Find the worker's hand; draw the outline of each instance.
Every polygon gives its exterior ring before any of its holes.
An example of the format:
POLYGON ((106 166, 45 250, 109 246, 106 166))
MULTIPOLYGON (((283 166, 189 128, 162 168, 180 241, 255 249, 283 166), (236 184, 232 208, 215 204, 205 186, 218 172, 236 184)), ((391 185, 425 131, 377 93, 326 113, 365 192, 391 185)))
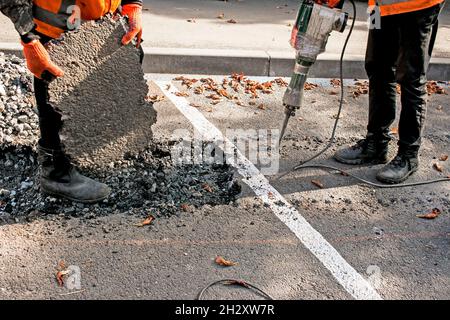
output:
POLYGON ((129 43, 137 36, 136 48, 140 46, 142 35, 142 5, 138 4, 127 4, 122 7, 122 15, 128 16, 129 25, 129 29, 128 33, 124 36, 122 40, 122 44, 125 45, 129 43))
POLYGON ((27 62, 28 69, 38 78, 50 81, 57 77, 60 77, 64 75, 64 72, 56 65, 50 60, 50 56, 45 48, 39 40, 33 40, 28 43, 22 42, 23 48, 23 52, 27 62))

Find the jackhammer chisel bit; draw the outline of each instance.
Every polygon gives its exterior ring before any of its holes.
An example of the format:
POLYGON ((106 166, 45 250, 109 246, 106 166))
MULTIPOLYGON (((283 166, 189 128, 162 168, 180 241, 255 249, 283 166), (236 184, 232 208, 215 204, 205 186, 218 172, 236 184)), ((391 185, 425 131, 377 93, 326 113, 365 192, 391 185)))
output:
MULTIPOLYGON (((337 8, 333 8, 326 5, 317 4, 312 0, 302 0, 295 24, 292 33, 290 43, 292 47, 296 49, 296 55, 294 71, 291 80, 283 98, 283 104, 285 107, 285 118, 282 124, 280 135, 280 144, 284 136, 289 120, 302 105, 304 88, 310 68, 315 62, 319 54, 324 52, 329 36, 332 31, 336 31, 343 32, 347 24, 348 18, 348 14, 337 8)), ((328 5, 337 5, 338 1, 329 1, 328 5)))

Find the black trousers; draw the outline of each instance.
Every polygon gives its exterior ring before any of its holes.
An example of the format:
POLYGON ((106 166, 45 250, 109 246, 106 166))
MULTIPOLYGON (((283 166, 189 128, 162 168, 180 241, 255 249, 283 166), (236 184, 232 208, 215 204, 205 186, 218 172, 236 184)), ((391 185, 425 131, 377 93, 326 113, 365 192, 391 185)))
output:
MULTIPOLYGON (((60 138, 60 131, 63 125, 62 116, 61 111, 51 105, 49 101, 48 82, 35 77, 34 80, 34 89, 36 102, 39 114, 39 121, 41 137, 40 136, 39 145, 45 148, 55 150, 61 150, 62 146, 60 138)), ((41 35, 41 42, 45 44, 47 42, 52 39, 41 35)), ((143 63, 144 53, 142 47, 139 48, 141 58, 140 62, 143 63)))
POLYGON ((369 35, 365 65, 369 80, 369 107, 368 136, 373 136, 381 143, 390 141, 389 130, 396 117, 396 83, 401 85, 401 110, 399 126, 399 152, 408 152, 417 153, 421 143, 421 136, 424 124, 426 112, 427 97, 426 86, 427 79, 426 75, 438 28, 438 17, 443 4, 415 12, 381 17, 381 29, 371 29, 369 35))

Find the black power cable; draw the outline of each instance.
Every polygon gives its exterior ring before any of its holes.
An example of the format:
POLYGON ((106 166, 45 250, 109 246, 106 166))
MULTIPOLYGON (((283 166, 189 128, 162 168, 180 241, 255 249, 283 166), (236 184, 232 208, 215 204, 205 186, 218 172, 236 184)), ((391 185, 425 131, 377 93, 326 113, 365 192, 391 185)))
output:
POLYGON ((219 284, 228 285, 234 285, 238 286, 254 291, 269 300, 274 300, 273 297, 272 297, 261 289, 256 286, 252 284, 242 280, 228 279, 222 279, 224 280, 220 280, 212 282, 202 289, 198 295, 197 300, 202 300, 202 298, 205 292, 210 288, 214 286, 219 284))
POLYGON ((326 146, 320 151, 311 157, 303 161, 291 170, 283 174, 276 179, 278 180, 294 171, 305 169, 310 169, 314 168, 319 169, 336 170, 343 174, 351 177, 365 184, 380 188, 395 188, 416 186, 442 182, 446 182, 450 181, 450 177, 418 182, 392 185, 385 185, 372 182, 359 177, 344 170, 331 166, 321 164, 305 165, 308 163, 322 155, 334 145, 337 130, 340 118, 343 108, 344 97, 345 93, 343 71, 343 63, 346 50, 348 43, 353 31, 356 19, 356 6, 354 0, 348 0, 351 2, 353 10, 353 20, 348 34, 344 43, 339 62, 340 74, 340 88, 341 93, 339 106, 337 116, 335 121, 330 139, 326 146))

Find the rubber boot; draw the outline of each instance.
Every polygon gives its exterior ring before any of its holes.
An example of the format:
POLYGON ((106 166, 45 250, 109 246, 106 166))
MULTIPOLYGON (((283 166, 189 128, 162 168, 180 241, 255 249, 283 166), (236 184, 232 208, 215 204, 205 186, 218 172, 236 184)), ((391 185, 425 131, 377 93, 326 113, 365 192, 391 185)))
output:
POLYGON ((355 165, 366 164, 384 164, 389 161, 388 156, 388 151, 389 141, 381 143, 372 137, 368 137, 359 141, 355 144, 341 149, 336 152, 334 156, 335 160, 342 163, 347 164, 355 165))
POLYGON ((419 166, 419 161, 418 157, 417 152, 402 152, 400 150, 396 157, 388 164, 378 172, 376 177, 379 181, 390 184, 396 184, 400 183, 404 181, 411 175, 417 171, 419 166))
POLYGON ((40 182, 41 192, 52 196, 64 198, 77 202, 86 203, 94 203, 99 202, 107 198, 110 194, 110 190, 108 186, 80 174, 70 162, 68 158, 62 150, 57 150, 47 149, 39 146, 39 151, 38 158, 41 168, 40 182))

